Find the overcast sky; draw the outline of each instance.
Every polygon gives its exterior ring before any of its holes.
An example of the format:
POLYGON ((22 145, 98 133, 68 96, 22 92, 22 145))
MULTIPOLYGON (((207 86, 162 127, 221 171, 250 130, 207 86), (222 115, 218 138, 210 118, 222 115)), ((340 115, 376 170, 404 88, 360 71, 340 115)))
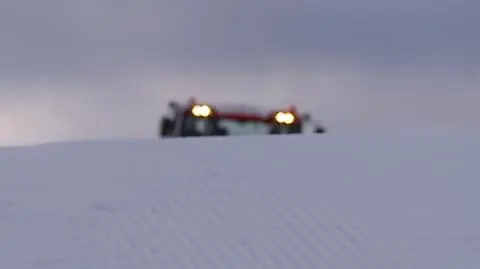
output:
POLYGON ((480 2, 476 0, 269 0, 77 0, 1 0, 0 8, 0 144, 37 142, 98 137, 155 137, 158 119, 169 99, 185 99, 192 94, 205 101, 235 101, 269 105, 295 103, 301 108, 311 111, 335 131, 355 129, 362 127, 377 128, 429 127, 438 128, 480 127, 480 33, 480 2))

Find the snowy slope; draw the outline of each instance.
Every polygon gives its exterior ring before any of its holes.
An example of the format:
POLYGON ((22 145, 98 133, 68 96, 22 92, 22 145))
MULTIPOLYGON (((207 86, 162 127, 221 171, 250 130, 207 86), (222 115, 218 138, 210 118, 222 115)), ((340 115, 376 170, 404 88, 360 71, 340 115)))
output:
POLYGON ((250 137, 153 141, 120 141, 61 143, 38 146, 0 149, 0 268, 11 269, 160 269, 216 269, 287 269, 319 268, 334 269, 480 269, 480 143, 478 134, 437 133, 391 135, 333 136, 250 137))

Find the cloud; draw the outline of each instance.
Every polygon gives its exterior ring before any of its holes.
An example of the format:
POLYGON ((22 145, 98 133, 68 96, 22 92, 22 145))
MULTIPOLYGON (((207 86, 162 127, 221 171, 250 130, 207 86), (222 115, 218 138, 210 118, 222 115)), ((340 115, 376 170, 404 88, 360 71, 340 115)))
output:
POLYGON ((119 68, 132 68, 137 65, 152 67, 166 66, 181 68, 247 68, 269 66, 279 60, 312 63, 356 62, 363 65, 458 65, 479 64, 478 51, 480 37, 476 34, 476 25, 480 24, 480 5, 476 1, 418 0, 392 1, 366 0, 314 1, 310 0, 288 1, 253 0, 161 1, 90 0, 74 1, 46 0, 40 2, 31 0, 7 0, 0 3, 0 30, 3 42, 0 57, 3 63, 1 73, 10 75, 30 73, 35 74, 55 73, 63 75, 118 72, 119 68))
POLYGON ((458 128, 478 126, 480 73, 480 36, 476 34, 480 19, 480 2, 472 0, 386 0, 287 1, 249 0, 165 0, 161 1, 91 0, 74 1, 56 0, 5 0, 0 2, 0 129, 0 143, 22 143, 98 137, 155 137, 158 119, 169 99, 185 99, 192 94, 206 101, 232 101, 256 103, 262 105, 286 105, 292 103, 312 112, 336 131, 364 128, 405 128, 420 126, 458 128))

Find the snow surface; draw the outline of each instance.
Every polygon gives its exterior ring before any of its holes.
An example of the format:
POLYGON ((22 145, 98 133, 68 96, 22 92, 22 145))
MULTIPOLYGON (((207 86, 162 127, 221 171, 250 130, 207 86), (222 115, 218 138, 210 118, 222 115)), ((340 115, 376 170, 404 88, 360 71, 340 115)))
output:
POLYGON ((478 133, 423 133, 397 135, 232 137, 177 139, 158 141, 88 141, 0 149, 0 268, 11 269, 182 269, 186 268, 207 269, 301 269, 305 268, 346 269, 480 269, 480 144, 478 133))

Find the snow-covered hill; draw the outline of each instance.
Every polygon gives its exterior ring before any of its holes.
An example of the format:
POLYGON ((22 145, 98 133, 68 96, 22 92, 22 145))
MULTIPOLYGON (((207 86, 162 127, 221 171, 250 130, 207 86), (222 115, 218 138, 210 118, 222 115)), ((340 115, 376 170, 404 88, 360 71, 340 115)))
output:
POLYGON ((151 141, 109 141, 66 143, 0 149, 0 268, 11 269, 187 269, 300 269, 304 268, 349 269, 479 269, 480 264, 480 142, 478 134, 438 133, 347 136, 234 137, 151 141))

